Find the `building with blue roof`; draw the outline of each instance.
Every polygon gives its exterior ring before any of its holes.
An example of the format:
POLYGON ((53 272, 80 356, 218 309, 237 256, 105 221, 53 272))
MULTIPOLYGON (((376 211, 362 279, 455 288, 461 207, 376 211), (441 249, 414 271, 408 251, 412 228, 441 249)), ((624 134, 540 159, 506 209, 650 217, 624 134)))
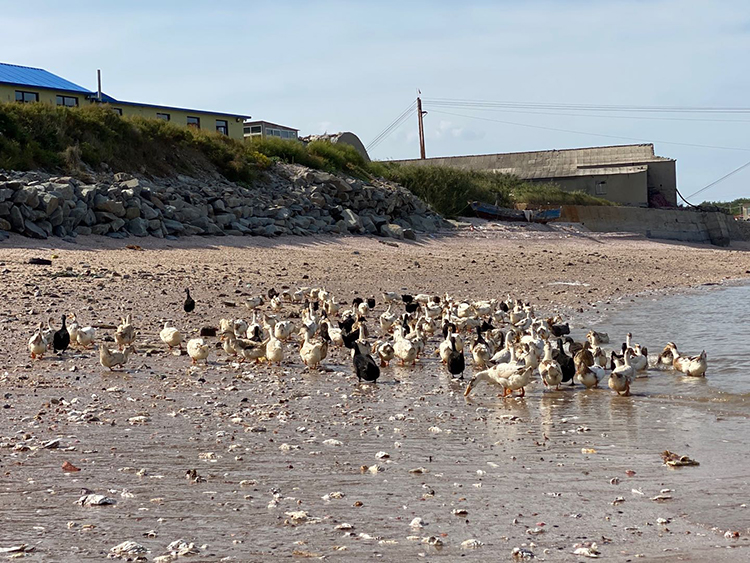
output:
POLYGON ((92 104, 105 104, 118 114, 122 115, 164 120, 179 126, 192 127, 218 132, 239 140, 244 138, 243 122, 251 116, 229 113, 217 112, 133 102, 122 101, 103 93, 87 89, 43 69, 4 63, 0 63, 0 102, 19 103, 45 103, 68 107, 79 107, 92 104))

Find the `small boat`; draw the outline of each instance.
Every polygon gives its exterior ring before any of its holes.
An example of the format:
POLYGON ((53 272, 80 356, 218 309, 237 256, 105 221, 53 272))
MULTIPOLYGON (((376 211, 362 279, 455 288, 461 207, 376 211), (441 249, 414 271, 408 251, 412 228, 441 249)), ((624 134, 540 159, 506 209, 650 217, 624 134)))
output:
POLYGON ((477 217, 483 218, 488 220, 526 222, 543 223, 560 218, 561 214, 561 209, 537 210, 519 210, 501 207, 481 202, 474 201, 469 204, 477 217))

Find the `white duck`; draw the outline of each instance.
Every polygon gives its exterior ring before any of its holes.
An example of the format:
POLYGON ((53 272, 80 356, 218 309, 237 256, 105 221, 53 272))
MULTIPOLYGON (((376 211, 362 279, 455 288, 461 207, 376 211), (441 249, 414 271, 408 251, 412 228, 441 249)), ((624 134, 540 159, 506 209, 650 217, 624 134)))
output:
POLYGON ((309 369, 317 368, 326 354, 324 352, 325 343, 321 341, 312 341, 309 332, 303 328, 300 330, 300 334, 304 339, 300 349, 300 355, 303 362, 309 369))
POLYGON ((680 354, 674 344, 672 348, 673 360, 673 368, 676 370, 681 372, 686 375, 696 377, 704 377, 707 370, 707 355, 704 349, 699 355, 687 357, 680 354))
POLYGON ((539 364, 539 371, 543 382, 546 387, 554 387, 558 390, 562 380, 562 371, 558 362, 553 359, 552 352, 552 345, 548 340, 544 346, 544 358, 539 364))
POLYGON ((400 325, 396 325, 394 332, 394 354, 399 360, 400 365, 410 364, 411 365, 415 365, 417 354, 417 349, 412 341, 403 337, 403 329, 400 325))
POLYGON ((276 335, 271 335, 265 347, 265 357, 269 363, 278 363, 280 366, 284 356, 284 349, 283 342, 274 336, 276 335))
POLYGON ((87 348, 92 345, 96 334, 96 330, 93 326, 80 327, 77 321, 76 314, 71 314, 71 321, 67 326, 70 337, 70 343, 82 348, 87 348))
POLYGON ((380 359, 380 363, 381 367, 388 366, 390 361, 394 358, 395 352, 392 343, 388 341, 379 340, 374 343, 371 350, 371 353, 376 354, 380 359))
POLYGON ((113 371, 115 366, 124 366, 128 360, 129 356, 134 350, 133 346, 128 346, 122 351, 110 350, 103 342, 99 346, 99 359, 101 365, 113 371))
POLYGON ((380 315, 379 320, 382 335, 389 333, 394 324, 398 319, 398 315, 392 312, 391 311, 391 304, 389 304, 385 312, 380 315))
POLYGON ((42 322, 40 322, 37 330, 29 340, 28 344, 28 348, 32 359, 39 358, 41 359, 47 350, 47 343, 43 336, 44 327, 42 322))
POLYGON ((624 364, 615 368, 610 374, 608 382, 608 386, 619 394, 627 397, 630 393, 630 386, 635 378, 636 371, 630 363, 632 352, 631 350, 626 350, 623 358, 624 364))
POLYGON ((195 338, 188 341, 187 346, 187 350, 188 354, 191 358, 193 365, 196 365, 198 361, 205 360, 207 366, 207 361, 210 351, 210 345, 201 338, 195 338))
POLYGON ((164 327, 159 334, 161 340, 168 345, 169 350, 171 351, 173 347, 178 347, 180 350, 183 338, 181 332, 168 321, 164 323, 164 327))
POLYGON ((581 369, 580 373, 577 373, 575 376, 579 383, 580 383, 589 389, 598 387, 599 383, 607 377, 607 373, 605 369, 597 364, 592 366, 586 366, 581 369))

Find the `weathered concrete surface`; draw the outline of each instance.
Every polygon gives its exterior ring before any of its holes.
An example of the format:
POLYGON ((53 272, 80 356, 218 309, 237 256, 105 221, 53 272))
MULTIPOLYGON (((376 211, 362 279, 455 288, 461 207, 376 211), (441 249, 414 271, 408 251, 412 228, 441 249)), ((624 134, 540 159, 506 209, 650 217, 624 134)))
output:
POLYGON ((592 231, 603 232, 631 232, 643 234, 651 238, 700 243, 710 243, 717 246, 728 246, 731 240, 749 240, 750 230, 747 225, 741 225, 726 215, 718 212, 704 212, 684 210, 671 210, 608 206, 562 206, 561 221, 580 223, 592 231))

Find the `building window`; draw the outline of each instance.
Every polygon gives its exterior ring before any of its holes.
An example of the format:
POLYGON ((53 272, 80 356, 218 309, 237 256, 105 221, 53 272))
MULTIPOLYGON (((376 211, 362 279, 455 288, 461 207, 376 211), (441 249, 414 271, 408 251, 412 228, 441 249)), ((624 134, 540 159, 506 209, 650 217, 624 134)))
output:
POLYGON ((197 129, 200 129, 200 118, 198 117, 188 116, 187 119, 187 124, 189 127, 193 127, 197 129))
POLYGON ((39 94, 34 92, 22 91, 15 91, 15 101, 24 103, 39 102, 39 94))
POLYGON ((251 126, 250 129, 250 133, 253 134, 262 134, 262 126, 258 125, 254 126, 251 126))
POLYGON ((216 131, 222 134, 227 135, 228 135, 228 121, 226 120, 216 120, 216 131))
POLYGON ((56 105, 60 106, 73 107, 78 107, 78 98, 70 96, 56 95, 56 105))
POLYGON ((600 181, 596 183, 595 195, 606 195, 607 191, 606 190, 606 181, 600 181))
POLYGON ((117 115, 122 116, 123 114, 123 110, 120 108, 111 108, 117 115))
POLYGON ((170 121, 170 114, 166 113, 157 113, 156 116, 157 119, 160 119, 166 121, 170 121))

